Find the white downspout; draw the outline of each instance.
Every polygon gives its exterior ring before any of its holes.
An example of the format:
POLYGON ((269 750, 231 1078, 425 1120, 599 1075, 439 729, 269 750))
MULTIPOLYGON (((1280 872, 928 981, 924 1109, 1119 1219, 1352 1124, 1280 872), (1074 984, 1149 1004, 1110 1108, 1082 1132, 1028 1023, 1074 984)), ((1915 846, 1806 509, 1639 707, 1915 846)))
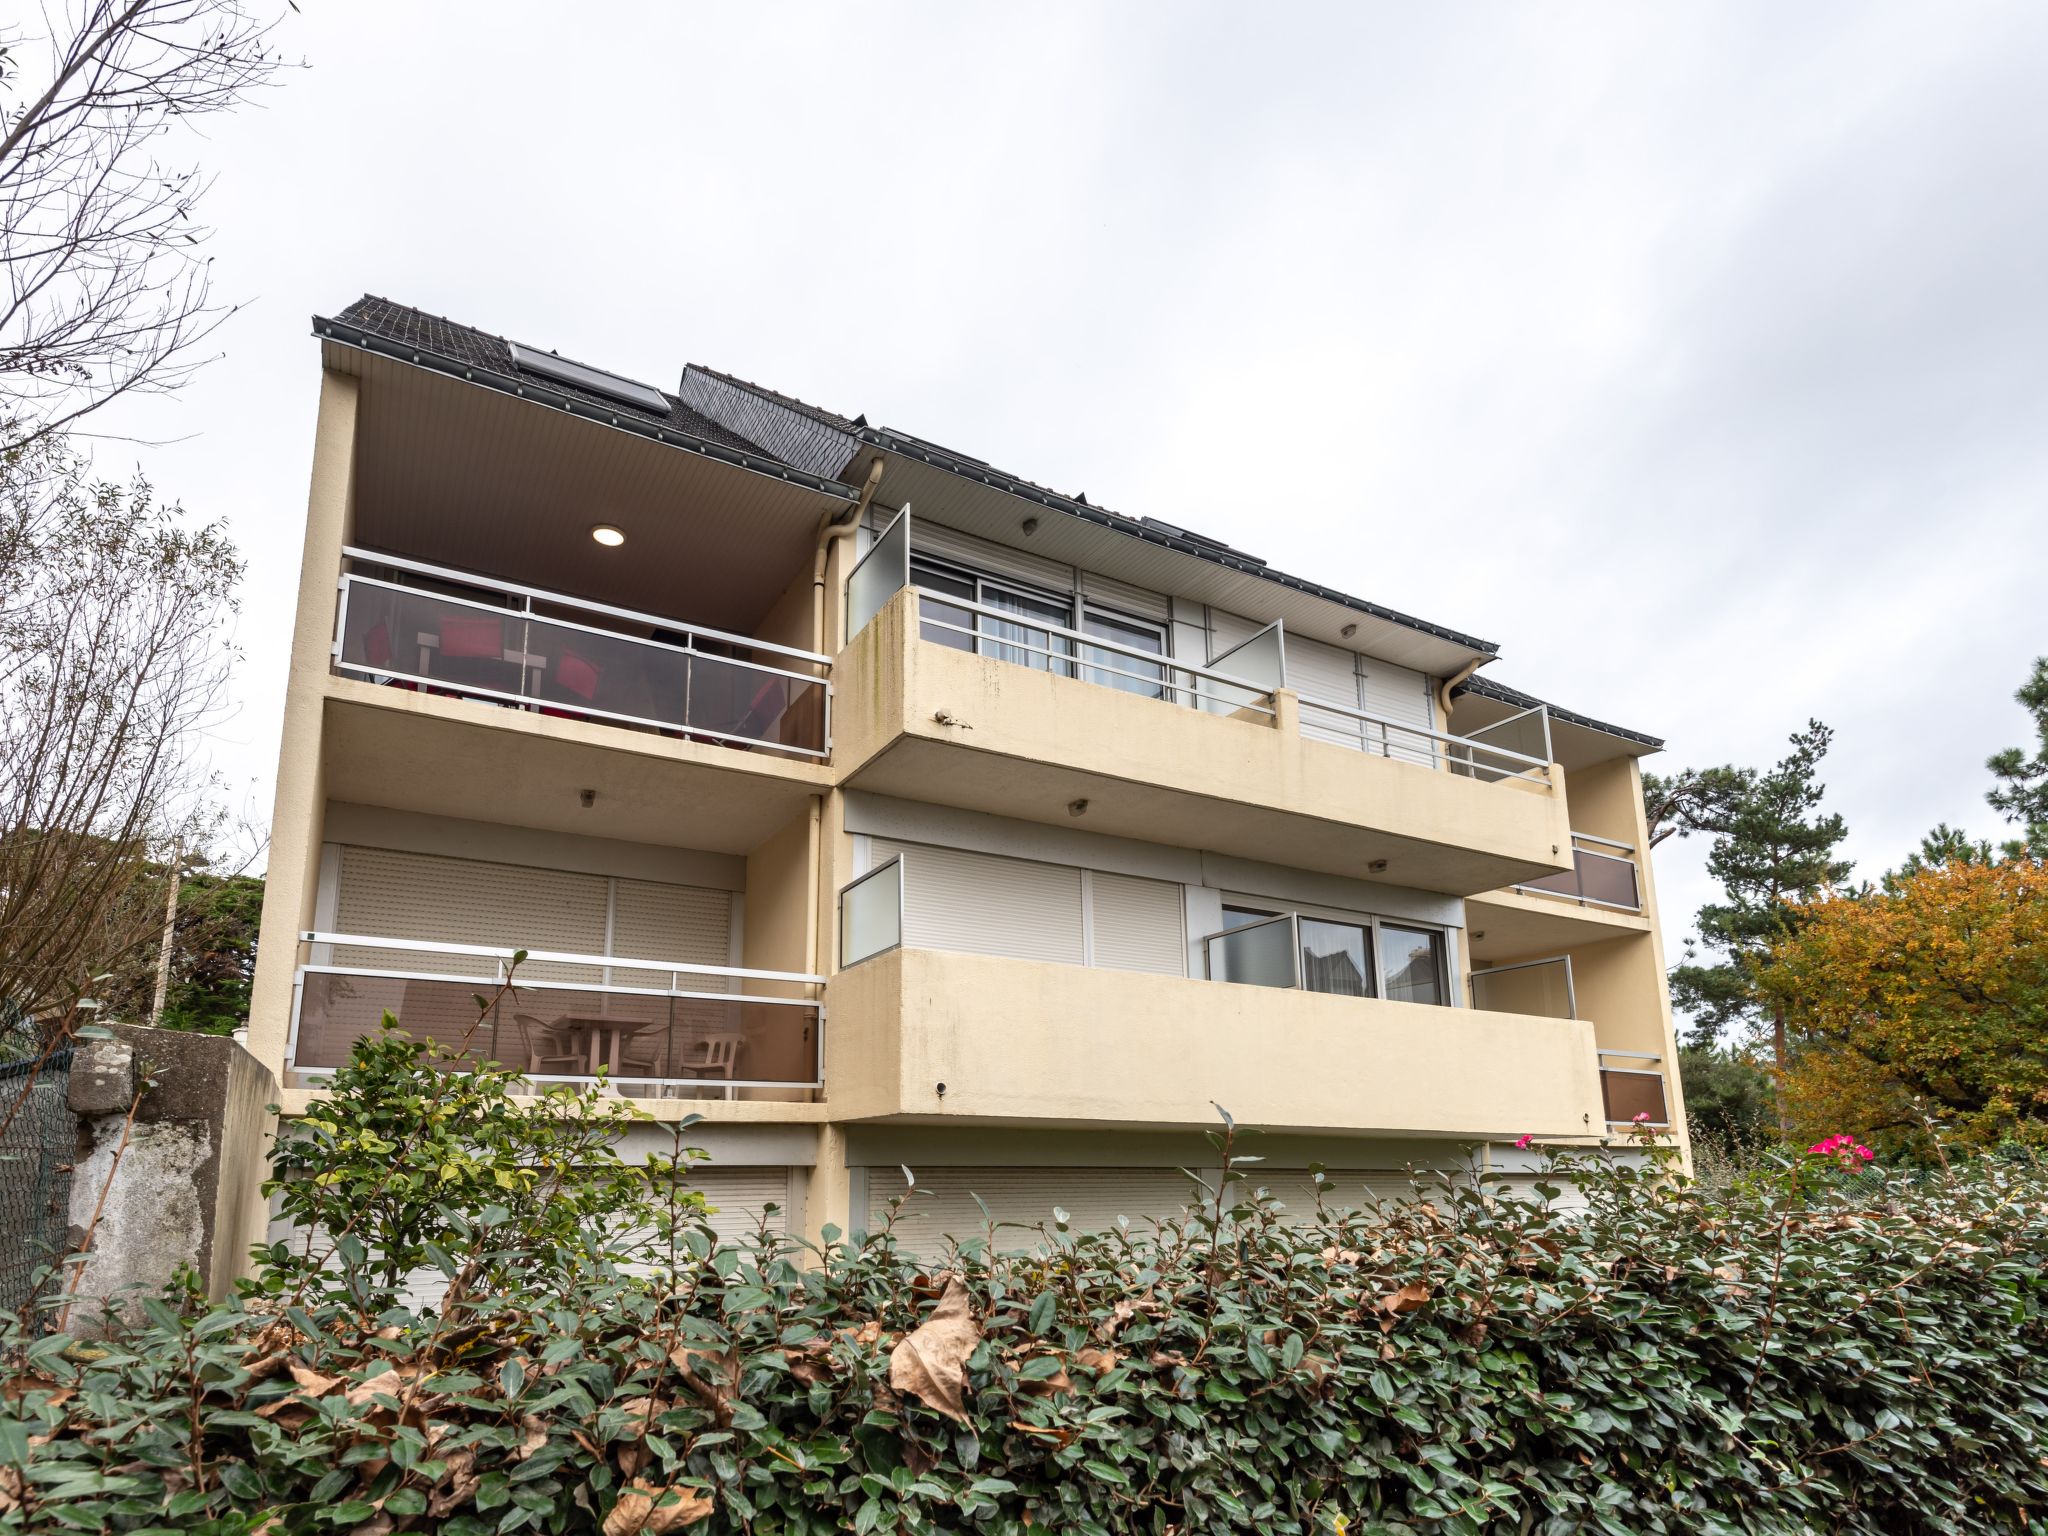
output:
POLYGON ((825 642, 825 590, 830 545, 858 531, 882 477, 885 460, 878 453, 871 462, 865 482, 855 507, 843 520, 835 523, 829 513, 821 517, 817 534, 813 574, 813 651, 830 654, 836 649, 825 642))

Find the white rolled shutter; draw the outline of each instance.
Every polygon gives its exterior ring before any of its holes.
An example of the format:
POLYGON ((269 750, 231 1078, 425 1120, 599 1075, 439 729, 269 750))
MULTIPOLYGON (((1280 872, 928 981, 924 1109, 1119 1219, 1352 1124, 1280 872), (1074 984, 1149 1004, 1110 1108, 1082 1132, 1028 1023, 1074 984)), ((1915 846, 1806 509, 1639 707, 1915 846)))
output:
POLYGON ((1287 681, 1300 697, 1302 733, 1307 737, 1358 748, 1363 740, 1361 722, 1342 712, 1360 709, 1356 653, 1329 644, 1289 635, 1286 642, 1287 681), (1318 705, 1332 705, 1337 709, 1322 709, 1318 705))
MULTIPOLYGON (((1209 658, 1219 656, 1250 639, 1267 626, 1224 610, 1211 607, 1208 611, 1209 631, 1209 658)), ((1291 648, 1293 638, 1290 634, 1287 641, 1291 648)))
POLYGON ((1187 966, 1183 887, 1169 882, 1089 871, 1091 962, 1095 966, 1182 976, 1187 966))
POLYGON ((690 1171, 688 1180, 703 1195, 708 1205, 714 1208, 708 1221, 721 1242, 739 1242, 752 1238, 768 1204, 775 1204, 779 1209, 767 1218, 768 1231, 778 1234, 788 1231, 789 1169, 781 1167, 701 1167, 690 1171))
POLYGON ((1166 624, 1171 616, 1171 603, 1167 596, 1084 570, 1080 575, 1080 588, 1083 596, 1089 603, 1114 612, 1166 624))
MULTIPOLYGON (((338 931, 380 937, 591 954, 604 952, 607 891, 604 877, 376 848, 345 846, 341 850, 336 916, 338 931)), ((386 950, 344 949, 336 951, 336 964, 475 976, 484 962, 474 958, 386 950)), ((530 961, 520 973, 532 980, 595 982, 602 979, 597 968, 530 961)))
MULTIPOLYGON (((335 919, 337 931, 392 938, 729 965, 732 897, 728 892, 378 848, 342 847, 335 919)), ((338 947, 335 964, 476 975, 483 962, 474 958, 338 947)), ((526 979, 596 984, 604 980, 602 967, 529 960, 518 973, 526 979)), ((658 980, 615 966, 611 980, 618 985, 667 985, 667 971, 658 980)))
POLYGON ((1076 585, 1074 568, 1027 552, 996 544, 919 517, 911 526, 913 554, 929 554, 989 576, 1002 577, 1056 593, 1072 594, 1076 585))
POLYGON ((876 864, 895 854, 904 854, 904 943, 908 947, 953 950, 1024 959, 1079 964, 1084 960, 1080 870, 959 850, 904 844, 874 838, 873 859, 876 864))
MULTIPOLYGON (((1360 658, 1360 687, 1365 711, 1394 723, 1428 731, 1436 727, 1432 680, 1422 673, 1367 657, 1360 658)), ((1433 766, 1438 758, 1436 744, 1428 737, 1398 730, 1383 733, 1388 739, 1385 750, 1394 758, 1433 766)), ((1376 734, 1372 749, 1380 751, 1379 738, 1376 734)))

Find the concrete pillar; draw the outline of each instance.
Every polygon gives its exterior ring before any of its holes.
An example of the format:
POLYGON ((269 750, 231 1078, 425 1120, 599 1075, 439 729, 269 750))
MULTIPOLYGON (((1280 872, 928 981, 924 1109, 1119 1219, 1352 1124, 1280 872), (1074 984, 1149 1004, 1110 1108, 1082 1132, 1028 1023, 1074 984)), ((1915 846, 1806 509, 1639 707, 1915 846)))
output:
POLYGON ((106 1303, 128 1292, 138 1297, 155 1293, 189 1267, 215 1299, 226 1294, 263 1229, 249 1225, 249 1212, 262 1207, 258 1188, 267 1174, 266 1109, 277 1089, 273 1075, 233 1039, 117 1024, 111 1038, 80 1045, 70 1075, 69 1104, 80 1125, 70 1198, 71 1246, 89 1254, 77 1273, 67 1329, 87 1337, 99 1332, 106 1303))

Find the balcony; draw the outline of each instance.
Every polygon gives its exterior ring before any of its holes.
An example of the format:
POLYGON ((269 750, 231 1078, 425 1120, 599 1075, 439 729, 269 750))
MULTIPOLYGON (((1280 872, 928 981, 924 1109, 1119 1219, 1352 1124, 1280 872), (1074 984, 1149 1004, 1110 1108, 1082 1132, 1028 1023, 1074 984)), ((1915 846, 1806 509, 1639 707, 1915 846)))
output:
POLYGON ((831 742, 829 657, 756 639, 363 549, 346 549, 350 568, 341 578, 333 667, 338 674, 405 691, 473 700, 538 714, 595 721, 680 739, 817 760, 828 758, 831 742))
MULTIPOLYGON (((1549 1019, 1577 1019, 1578 994, 1571 957, 1562 955, 1494 966, 1470 973, 1471 996, 1474 1008, 1549 1019)), ((1639 1113, 1647 1116, 1648 1125, 1669 1130, 1671 1120, 1661 1057, 1657 1054, 1597 1047, 1604 1123, 1611 1132, 1629 1128, 1639 1113)))
POLYGON ((1516 890, 1574 901, 1582 907, 1594 907, 1638 914, 1642 909, 1640 880, 1633 845, 1583 833, 1572 832, 1573 870, 1516 884, 1516 890))
POLYGON ((1563 797, 1547 763, 1500 748, 1357 714, 1359 746, 1303 737, 1300 700, 1271 674, 1277 643, 1264 661, 1245 647, 1208 668, 1134 649, 1097 635, 1033 626, 948 598, 933 607, 972 614, 972 630, 950 617, 929 621, 917 590, 900 586, 874 612, 835 664, 842 687, 836 701, 835 753, 847 787, 1097 832, 1464 896, 1565 872, 1569 833, 1563 797))
POLYGON ((1612 1064, 1621 1061, 1659 1063, 1661 1059, 1653 1054, 1601 1049, 1599 1053, 1602 1098, 1607 1125, 1610 1130, 1624 1130, 1635 1124, 1637 1115, 1646 1117, 1644 1123, 1659 1130, 1669 1130, 1671 1122, 1664 1074, 1659 1066, 1625 1066, 1612 1064))
POLYGON ((495 1060, 541 1085, 597 1082, 638 1099, 807 1097, 822 1085, 820 977, 807 974, 535 950, 517 968, 512 993, 495 997, 513 966, 513 951, 475 945, 313 931, 303 933, 284 1063, 286 1088, 315 1087, 347 1060, 351 1047, 391 1014, 416 1038, 434 1040, 471 1065, 495 1060))
POLYGON ((1321 1131, 1471 1138, 1586 1138, 1600 1134, 1604 1113, 1591 1024, 1587 1023, 940 951, 888 948, 832 977, 824 994, 834 1022, 826 1063, 834 1118, 941 1124, 957 1118, 1025 1125, 1076 1123, 1144 1129, 1213 1127, 1219 1101, 1244 1125, 1321 1131))

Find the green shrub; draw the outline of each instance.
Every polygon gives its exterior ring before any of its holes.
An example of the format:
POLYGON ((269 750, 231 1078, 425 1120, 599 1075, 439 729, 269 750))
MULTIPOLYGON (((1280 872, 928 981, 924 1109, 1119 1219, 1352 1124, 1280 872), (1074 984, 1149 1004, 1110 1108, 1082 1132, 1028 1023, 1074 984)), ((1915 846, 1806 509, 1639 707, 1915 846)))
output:
MULTIPOLYGON (((2048 1192, 2032 1165, 1985 1164, 1871 1200, 1838 1198, 1813 1169, 1788 1174, 1741 1206, 1713 1208, 1627 1168, 1571 1169, 1587 1204, 1574 1214, 1504 1189, 1439 1188, 1424 1202, 1290 1223, 1268 1199, 1202 1210, 1148 1235, 1045 1236, 1041 1254, 991 1257, 978 1242, 929 1273, 897 1254, 887 1234, 832 1248, 807 1268, 782 1244, 722 1248, 692 1229, 674 1280, 626 1277, 607 1259, 545 1287, 506 1282, 439 1317, 362 1312, 336 1297, 266 1315, 252 1299, 219 1308, 166 1298, 124 1337, 86 1351, 52 1338, 28 1345, 0 1427, 0 1523, 11 1529, 239 1531, 664 1531, 700 1520, 705 1531, 1290 1531, 1482 1531, 1923 1532, 2013 1530, 2042 1505, 2048 1410, 2043 1308, 2048 1192)), ((515 1235, 479 1221, 464 1236, 478 1250, 515 1235)))
MULTIPOLYGON (((1384 1208, 1283 1211, 1225 1137, 1206 1199, 1182 1217, 1143 1232, 998 1231, 921 1265, 883 1232, 811 1253, 781 1240, 718 1246, 691 1202, 666 1199, 687 1167, 656 1166, 636 1198, 656 1240, 620 1243, 617 1213, 570 1241, 546 1209, 499 1200, 437 1206, 419 1251, 461 1284, 439 1314, 409 1311, 375 1261, 281 1275, 222 1307, 188 1295, 152 1299, 141 1322, 92 1347, 10 1333, 16 1367, 0 1401, 0 1529, 221 1533, 556 1532, 1129 1532, 1606 1532, 1926 1533, 2015 1531, 2048 1506, 2048 1181, 2033 1161, 1984 1160, 1894 1183, 1821 1157, 1780 1165, 1710 1201, 1653 1167, 1561 1160, 1534 1193, 1440 1181, 1384 1208)), ((433 1095, 434 1067, 380 1056, 376 1093, 433 1095)), ((393 1125, 389 1151, 325 1144, 335 1158, 405 1156, 406 1130, 393 1125)))

